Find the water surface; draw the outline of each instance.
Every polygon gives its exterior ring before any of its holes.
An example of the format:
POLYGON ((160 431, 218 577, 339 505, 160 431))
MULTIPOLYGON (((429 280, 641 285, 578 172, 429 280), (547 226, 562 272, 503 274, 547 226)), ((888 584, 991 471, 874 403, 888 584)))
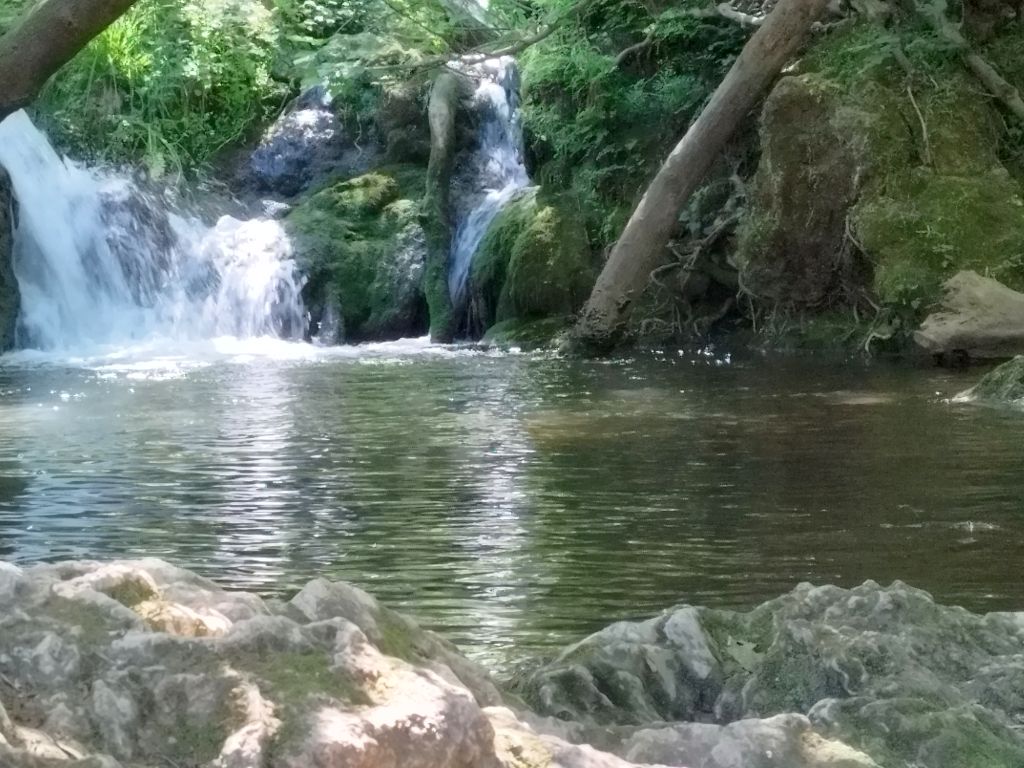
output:
POLYGON ((741 360, 675 353, 600 363, 399 344, 326 352, 294 344, 250 351, 245 345, 59 360, 23 354, 0 361, 0 557, 23 563, 69 557, 160 556, 239 588, 285 597, 318 574, 354 582, 448 635, 470 653, 498 665, 564 644, 613 620, 642 617, 679 602, 746 608, 806 581, 849 584, 900 578, 975 611, 1024 608, 1024 587, 1014 566, 1024 553, 1023 416, 946 402, 975 377, 893 366, 787 359, 741 360))

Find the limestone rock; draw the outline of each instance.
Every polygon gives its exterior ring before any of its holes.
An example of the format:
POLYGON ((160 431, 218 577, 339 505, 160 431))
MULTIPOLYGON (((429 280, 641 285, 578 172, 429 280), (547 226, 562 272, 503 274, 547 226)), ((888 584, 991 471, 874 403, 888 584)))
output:
POLYGON ((678 760, 699 766, 760 765, 752 756, 759 748, 804 755, 785 766, 863 764, 867 758, 886 766, 913 763, 930 768, 965 766, 983 752, 998 766, 1024 765, 1024 738, 1017 726, 1024 716, 1024 621, 1019 614, 973 615, 961 609, 937 606, 927 594, 897 582, 885 588, 870 582, 851 590, 804 585, 745 614, 683 606, 646 622, 616 624, 588 638, 518 681, 518 690, 538 712, 600 726, 635 726, 658 721, 688 720, 698 723, 636 735, 623 746, 627 760, 678 760), (768 719, 741 726, 740 721, 778 716, 801 717, 781 732, 768 719), (825 741, 804 738, 804 716, 825 741), (739 750, 732 763, 721 757, 730 742, 739 750), (687 628, 682 635, 669 629, 675 622, 687 628), (832 737, 841 739, 844 745, 827 744, 832 737))
POLYGON ((961 271, 944 284, 945 293, 939 310, 929 315, 914 336, 916 343, 932 354, 964 354, 971 358, 1005 358, 1024 352, 1024 294, 1014 291, 993 279, 982 276, 972 271, 961 271))

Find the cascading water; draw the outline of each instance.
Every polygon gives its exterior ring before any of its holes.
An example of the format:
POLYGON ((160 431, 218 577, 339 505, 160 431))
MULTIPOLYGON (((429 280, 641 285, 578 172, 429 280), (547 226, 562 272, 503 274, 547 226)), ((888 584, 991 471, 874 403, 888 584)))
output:
POLYGON ((0 122, 0 163, 10 175, 18 205, 13 266, 22 296, 17 335, 19 346, 52 350, 117 345, 148 339, 197 340, 221 336, 302 338, 307 321, 288 238, 279 223, 267 220, 241 221, 225 216, 212 228, 197 220, 172 212, 156 195, 148 194, 124 176, 87 169, 60 157, 23 111, 0 122))
POLYGON ((453 303, 458 307, 462 305, 473 258, 488 228, 500 210, 521 190, 531 185, 523 160, 523 140, 519 104, 518 71, 513 57, 500 57, 467 68, 467 74, 479 81, 473 98, 481 116, 478 143, 461 174, 467 178, 471 191, 456 208, 456 225, 450 261, 449 288, 453 303))

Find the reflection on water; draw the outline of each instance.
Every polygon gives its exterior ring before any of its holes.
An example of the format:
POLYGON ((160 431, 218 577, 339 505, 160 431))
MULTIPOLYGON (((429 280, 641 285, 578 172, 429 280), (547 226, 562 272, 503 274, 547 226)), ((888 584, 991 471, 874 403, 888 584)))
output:
POLYGON ((245 348, 194 349, 148 357, 108 355, 63 362, 18 356, 0 361, 0 556, 19 561, 146 554, 165 557, 238 587, 285 595, 316 575, 353 581, 444 632, 472 653, 499 663, 561 645, 614 619, 640 617, 680 601, 744 608, 804 581, 842 583, 900 578, 976 610, 1024 608, 1024 588, 1010 564, 1024 553, 1020 449, 1024 418, 945 402, 970 380, 939 372, 790 360, 729 362, 673 355, 608 364, 430 348, 414 342, 326 352, 299 346, 283 347, 270 357, 245 348))

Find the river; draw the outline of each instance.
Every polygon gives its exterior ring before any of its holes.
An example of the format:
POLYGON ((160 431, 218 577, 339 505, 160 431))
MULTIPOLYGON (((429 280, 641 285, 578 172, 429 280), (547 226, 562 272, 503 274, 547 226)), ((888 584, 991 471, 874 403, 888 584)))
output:
POLYGON ((22 563, 68 558, 163 557, 235 587, 283 597, 318 575, 354 582, 448 636, 472 656, 505 669, 520 658, 550 651, 614 620, 643 617, 679 602, 745 608, 784 592, 800 581, 846 584, 898 578, 976 611, 1024 608, 1024 587, 1013 567, 1024 551, 1023 416, 947 402, 975 376, 896 365, 665 352, 603 363, 432 346, 422 340, 326 350, 296 343, 222 340, 187 346, 124 350, 80 358, 24 352, 0 358, 0 557, 22 563))

